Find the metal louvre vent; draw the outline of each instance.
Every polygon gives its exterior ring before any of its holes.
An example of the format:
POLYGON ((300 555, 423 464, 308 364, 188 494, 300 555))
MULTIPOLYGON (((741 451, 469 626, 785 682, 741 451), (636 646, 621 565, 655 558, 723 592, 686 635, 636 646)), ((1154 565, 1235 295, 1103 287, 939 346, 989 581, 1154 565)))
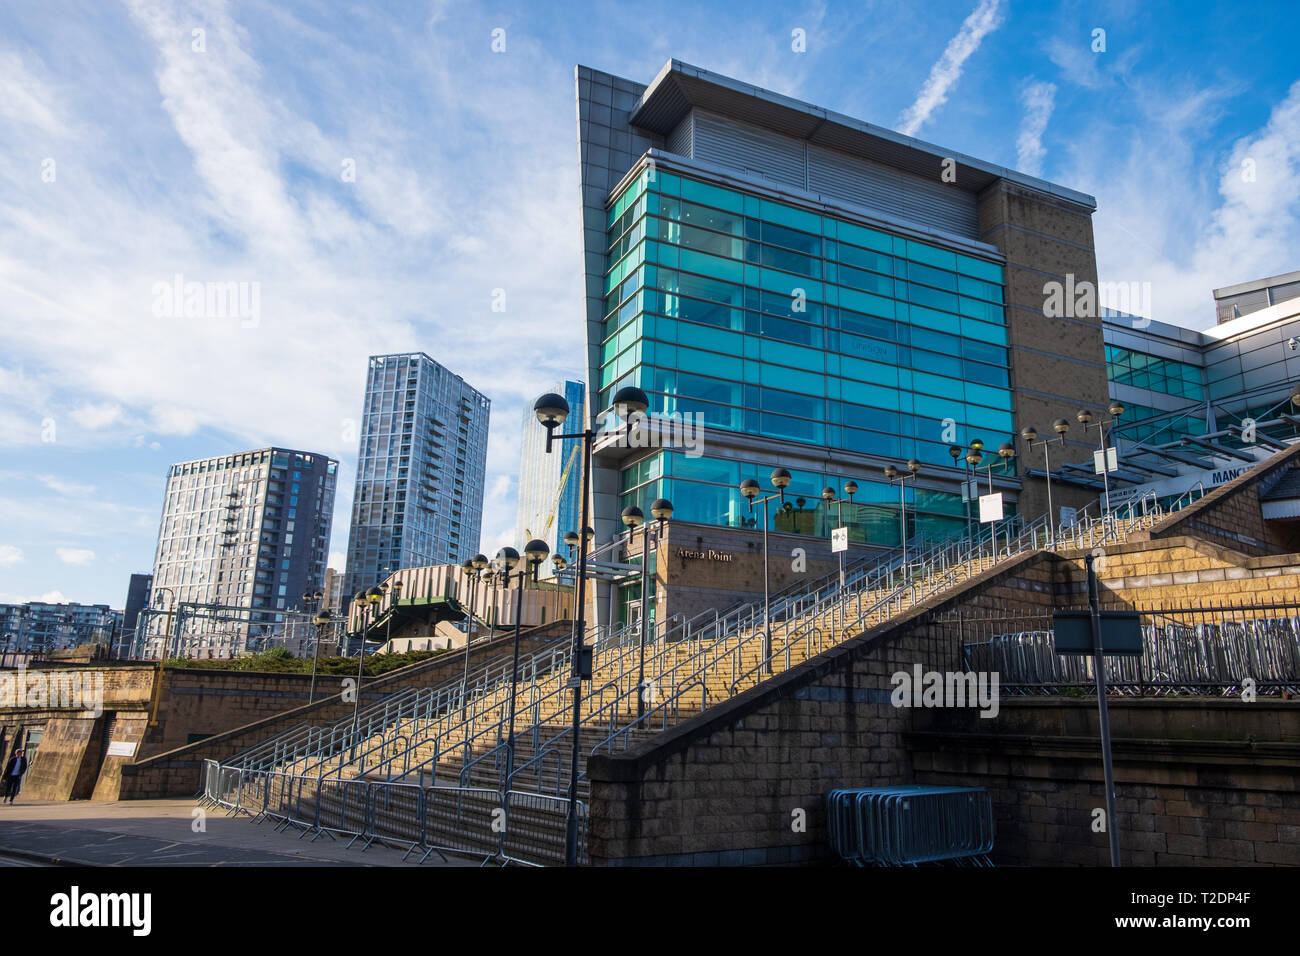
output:
POLYGON ((889 217, 909 220, 921 226, 977 240, 979 236, 976 196, 957 186, 930 179, 866 159, 855 157, 695 109, 685 117, 669 137, 669 149, 677 154, 759 175, 776 183, 815 193, 827 201, 851 203, 879 211, 889 217))
POLYGON ((687 114, 666 139, 666 147, 669 152, 692 159, 693 153, 694 129, 694 111, 687 114))
POLYGON ((953 185, 927 179, 877 163, 814 146, 809 146, 809 189, 827 198, 855 203, 951 233, 975 239, 979 238, 978 215, 975 196, 953 185))
POLYGON ((694 128, 691 158, 757 174, 782 184, 802 189, 807 188, 804 146, 803 142, 693 109, 694 128))

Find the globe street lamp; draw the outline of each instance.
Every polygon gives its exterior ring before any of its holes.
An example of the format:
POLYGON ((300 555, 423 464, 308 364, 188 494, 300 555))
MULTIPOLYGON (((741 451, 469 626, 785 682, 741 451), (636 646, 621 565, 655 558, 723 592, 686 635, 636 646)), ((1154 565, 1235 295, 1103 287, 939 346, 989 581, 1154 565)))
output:
POLYGON ((1092 413, 1085 409, 1078 412, 1076 418, 1084 428, 1086 434, 1089 427, 1097 427, 1099 431, 1099 450, 1101 454, 1101 460, 1104 489, 1104 514, 1108 515, 1110 511, 1109 466, 1106 444, 1106 427, 1115 425, 1125 410, 1124 406, 1118 402, 1112 401, 1108 408, 1111 418, 1093 422, 1092 413))
POLYGON ((1064 445, 1070 425, 1064 418, 1053 421, 1053 429, 1058 437, 1038 440, 1038 434, 1035 428, 1030 426, 1023 429, 1021 435, 1030 450, 1039 445, 1043 447, 1045 462, 1047 498, 1048 530, 1049 541, 1054 539, 1056 516, 1052 499, 1050 457, 1050 445, 1057 442, 1064 445))
MULTIPOLYGON (((645 522, 643 513, 636 506, 630 506, 622 511, 622 521, 629 530, 629 548, 634 540, 637 527, 643 527, 640 576, 639 653, 639 673, 637 687, 638 718, 643 717, 645 710, 645 649, 648 626, 648 610, 649 600, 647 580, 650 542, 650 523, 645 522)), ((673 506, 667 499, 659 498, 651 504, 651 512, 656 524, 654 536, 655 547, 657 552, 665 524, 673 515, 673 506)))
POLYGON ((516 711, 522 617, 523 593, 526 579, 531 574, 535 577, 537 568, 549 552, 549 546, 541 539, 534 539, 525 546, 526 562, 521 564, 519 554, 514 548, 504 547, 497 553, 498 566, 505 575, 508 586, 510 573, 516 566, 520 567, 516 598, 508 740, 507 745, 507 765, 504 786, 507 802, 512 782, 514 764, 516 711))
POLYGON ((763 668, 766 673, 771 674, 772 638, 770 624, 770 590, 768 545, 769 501, 779 499, 783 505, 785 501, 785 490, 791 482, 791 475, 787 469, 779 467, 772 471, 769 480, 778 493, 758 499, 762 489, 755 479, 746 479, 740 483, 740 492, 747 500, 752 515, 755 503, 762 503, 764 511, 763 538, 764 596, 763 635, 763 668))
MULTIPOLYGON (((843 527, 842 510, 842 505, 846 500, 850 505, 854 503, 854 496, 858 490, 858 484, 851 480, 844 483, 843 489, 848 499, 838 497, 834 488, 830 486, 824 487, 821 493, 822 500, 828 505, 835 504, 837 508, 837 527, 843 527)), ((841 551, 838 555, 839 559, 839 585, 841 589, 845 586, 845 552, 841 551)))
POLYGON ((316 629, 316 635, 312 675, 309 693, 309 705, 314 701, 314 690, 316 682, 320 646, 323 632, 331 622, 330 610, 321 608, 315 616, 313 622, 316 629))
POLYGON ((906 575, 907 557, 907 533, 905 499, 905 481, 910 478, 915 479, 921 468, 921 463, 916 459, 910 459, 906 464, 907 472, 901 472, 892 464, 886 466, 883 470, 886 477, 890 484, 898 483, 900 490, 900 538, 902 549, 902 560, 901 567, 906 575))
POLYGON ((352 744, 350 759, 354 759, 358 742, 359 726, 359 717, 365 648, 368 637, 371 616, 369 612, 383 600, 384 595, 380 588, 373 586, 367 590, 357 592, 354 601, 360 604, 363 624, 358 652, 358 667, 352 731, 352 744))
MULTIPOLYGON (((548 393, 535 400, 534 411, 539 423, 546 431, 546 452, 551 454, 554 441, 580 440, 582 444, 581 535, 578 542, 575 621, 572 652, 572 741, 568 807, 566 821, 566 865, 575 866, 578 861, 577 820, 577 798, 578 766, 581 748, 580 742, 582 681, 591 677, 584 672, 585 606, 588 553, 594 533, 590 527, 590 507, 592 452, 597 434, 589 425, 581 431, 565 434, 560 432, 560 427, 568 418, 570 411, 569 403, 560 395, 548 393)), ((635 426, 635 420, 649 410, 649 397, 642 389, 629 385, 618 390, 613 397, 613 406, 627 422, 628 432, 635 426)))

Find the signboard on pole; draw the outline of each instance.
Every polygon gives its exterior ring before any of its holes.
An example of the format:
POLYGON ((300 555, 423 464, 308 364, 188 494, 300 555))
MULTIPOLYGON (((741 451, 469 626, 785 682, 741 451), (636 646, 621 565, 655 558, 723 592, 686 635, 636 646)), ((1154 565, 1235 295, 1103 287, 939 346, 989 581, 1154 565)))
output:
POLYGON ((983 523, 1000 521, 1004 518, 1003 493, 993 493, 979 496, 979 521, 983 523))
POLYGON ((848 550, 848 526, 832 529, 831 540, 831 549, 832 553, 844 552, 848 550))
MULTIPOLYGON (((1139 613, 1126 611, 1099 611, 1102 654, 1117 656, 1142 656, 1142 637, 1139 613)), ((1090 655, 1095 652, 1092 634, 1090 612, 1086 610, 1069 611, 1057 610, 1053 612, 1054 641, 1056 654, 1090 655)))
POLYGON ((1105 472, 1114 472, 1118 470, 1117 455, 1117 449, 1113 446, 1105 449, 1104 459, 1103 456, 1103 451, 1099 449, 1093 453, 1095 474, 1102 474, 1104 469, 1105 472))

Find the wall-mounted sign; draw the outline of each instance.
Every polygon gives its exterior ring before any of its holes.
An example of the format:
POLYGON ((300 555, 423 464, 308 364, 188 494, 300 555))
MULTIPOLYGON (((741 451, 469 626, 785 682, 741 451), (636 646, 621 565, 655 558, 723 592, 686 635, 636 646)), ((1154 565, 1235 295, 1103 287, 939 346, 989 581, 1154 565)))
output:
POLYGON ((117 741, 113 741, 109 743, 108 752, 107 756, 120 756, 131 757, 136 754, 137 744, 133 742, 117 741))
POLYGON ((831 541, 831 549, 832 553, 844 552, 848 550, 848 527, 832 528, 831 541))
POLYGON ((981 523, 1000 521, 1004 518, 1003 497, 1002 492, 979 496, 979 519, 981 523))
POLYGON ((730 553, 709 549, 696 550, 683 548, 678 550, 678 557, 684 560, 702 560, 729 563, 734 560, 734 556, 730 553))

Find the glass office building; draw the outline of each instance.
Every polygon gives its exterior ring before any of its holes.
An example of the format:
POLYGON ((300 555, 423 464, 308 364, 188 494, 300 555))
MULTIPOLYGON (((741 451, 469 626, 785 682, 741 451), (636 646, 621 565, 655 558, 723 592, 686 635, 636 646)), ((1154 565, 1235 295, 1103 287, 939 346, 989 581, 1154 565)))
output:
POLYGON ((344 587, 345 604, 357 590, 374 586, 398 569, 452 563, 470 559, 479 548, 491 400, 422 352, 369 357, 344 587))
MULTIPOLYGON (((598 540, 618 534, 621 509, 667 496, 675 506, 673 526, 702 540, 722 528, 732 536, 716 543, 735 555, 751 553, 761 517, 738 492, 741 480, 754 477, 768 493, 772 468, 785 467, 793 480, 769 530, 824 544, 841 511, 855 543, 893 547, 904 534, 899 509, 905 504, 907 537, 953 535, 967 526, 965 450, 977 439, 987 450, 979 478, 1005 494, 1010 511, 1033 509, 1039 483, 992 453, 1031 422, 1046 431, 1052 420, 1107 400, 1100 319, 1048 319, 1043 312, 1043 282, 1052 277, 1095 281, 1090 196, 671 60, 648 85, 584 67, 577 68, 590 414, 599 421, 619 388, 632 383, 648 392, 652 416, 698 425, 698 444, 639 447, 607 438, 596 445, 592 503, 598 540), (823 487, 841 492, 848 479, 859 484, 853 505, 823 504, 823 487), (900 490, 883 471, 913 459, 921 471, 900 490)), ((1072 440, 1060 458, 1090 461, 1090 450, 1072 440)), ((734 570, 738 589, 757 587, 748 572, 734 570)))
MULTIPOLYGON (((644 170, 616 196, 609 211, 607 297, 600 374, 602 408, 622 385, 637 384, 652 396, 652 414, 688 414, 712 428, 851 451, 869 450, 886 458, 950 467, 949 445, 980 437, 994 446, 1013 437, 1001 263, 685 177, 644 170)), ((670 496, 681 520, 747 525, 749 509, 736 488, 744 477, 766 480, 772 466, 662 452, 623 469, 620 488, 626 505, 670 496)), ((937 533, 960 530, 963 505, 953 492, 909 490, 918 528, 937 533)), ((797 472, 792 485, 798 513, 779 516, 778 524, 825 533, 820 491, 835 475, 797 472)), ((885 545, 897 543, 900 524, 869 508, 850 519, 862 539, 885 545)), ((886 484, 866 483, 865 494, 889 511, 897 499, 886 484)))
POLYGON ((1138 446, 1190 445, 1198 454, 1211 449, 1199 441, 1240 450, 1245 443, 1236 432, 1248 421, 1255 421, 1266 438, 1288 444, 1300 435, 1292 416, 1291 396, 1295 382, 1300 379, 1300 284, 1300 273, 1290 273, 1213 291, 1219 323, 1201 331, 1110 311, 1105 324, 1106 358, 1112 396, 1126 407, 1118 433, 1122 452, 1138 446))

